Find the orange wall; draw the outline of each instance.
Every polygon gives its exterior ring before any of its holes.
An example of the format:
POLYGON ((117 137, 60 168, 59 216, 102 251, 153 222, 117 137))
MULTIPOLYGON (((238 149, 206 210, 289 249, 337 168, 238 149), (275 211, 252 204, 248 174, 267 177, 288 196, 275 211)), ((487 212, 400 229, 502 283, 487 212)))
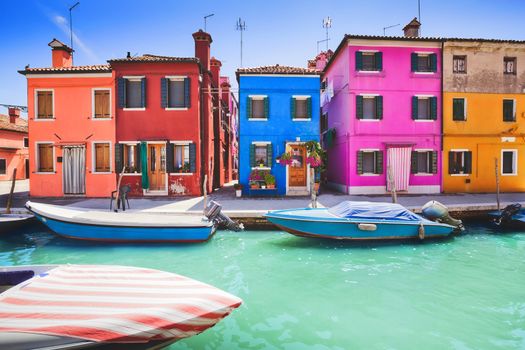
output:
POLYGON ((115 112, 114 79, 112 73, 96 73, 82 73, 80 74, 58 74, 48 75, 42 74, 37 78, 28 75, 28 109, 30 144, 30 196, 49 196, 54 197, 63 196, 62 183, 62 163, 57 163, 57 157, 63 156, 61 145, 69 143, 81 142, 86 144, 86 197, 107 197, 116 187, 116 178, 114 172, 115 112), (111 88, 112 118, 108 120, 92 120, 92 108, 93 88, 111 88), (36 166, 36 142, 52 141, 55 145, 55 174, 38 174, 36 166), (112 170, 112 174, 92 174, 93 155, 92 148, 94 141, 106 141, 111 143, 110 157, 112 170), (35 89, 53 89, 54 107, 54 120, 35 120, 35 89))
POLYGON ((28 149, 23 147, 23 139, 28 134, 10 131, 1 130, 0 131, 0 159, 6 159, 6 175, 0 175, 0 181, 7 180, 11 180, 14 168, 17 168, 17 179, 25 179, 25 161, 28 157, 28 149), (14 147, 18 150, 10 150, 2 149, 1 147, 14 147))

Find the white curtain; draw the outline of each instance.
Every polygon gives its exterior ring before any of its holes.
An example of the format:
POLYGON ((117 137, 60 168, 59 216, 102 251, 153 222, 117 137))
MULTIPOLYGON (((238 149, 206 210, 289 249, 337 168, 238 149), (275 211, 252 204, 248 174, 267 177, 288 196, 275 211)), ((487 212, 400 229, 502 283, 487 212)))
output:
POLYGON ((85 194, 85 147, 81 146, 76 146, 74 147, 63 147, 63 188, 64 194, 85 194))
POLYGON ((387 188, 389 192, 391 189, 391 182, 388 176, 390 170, 392 173, 396 191, 407 191, 409 187, 410 170, 411 162, 411 147, 390 147, 387 151, 387 188))

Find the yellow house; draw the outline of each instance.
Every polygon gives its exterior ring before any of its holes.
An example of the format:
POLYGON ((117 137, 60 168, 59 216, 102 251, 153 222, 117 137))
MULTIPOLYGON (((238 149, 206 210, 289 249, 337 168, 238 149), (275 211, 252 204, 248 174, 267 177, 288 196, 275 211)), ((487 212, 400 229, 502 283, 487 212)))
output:
POLYGON ((501 192, 525 191, 525 42, 493 40, 453 39, 444 42, 443 53, 443 184, 443 191, 448 193, 461 192, 495 192, 497 171, 501 192))

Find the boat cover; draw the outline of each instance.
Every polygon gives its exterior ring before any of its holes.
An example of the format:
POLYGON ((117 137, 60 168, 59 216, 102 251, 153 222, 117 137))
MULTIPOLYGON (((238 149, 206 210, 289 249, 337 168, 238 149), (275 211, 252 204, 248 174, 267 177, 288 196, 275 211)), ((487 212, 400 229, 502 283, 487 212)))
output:
POLYGON ((419 222, 423 220, 423 218, 407 209, 401 205, 392 203, 380 203, 360 201, 344 201, 339 204, 330 208, 328 211, 332 214, 342 218, 355 219, 385 220, 396 221, 415 221, 419 222))
POLYGON ((179 339, 195 335, 214 325, 241 304, 242 300, 212 286, 175 274, 150 269, 118 266, 84 265, 63 265, 32 278, 0 294, 0 332, 23 332, 73 337, 99 342, 122 343, 136 342, 143 343, 155 340, 179 339))

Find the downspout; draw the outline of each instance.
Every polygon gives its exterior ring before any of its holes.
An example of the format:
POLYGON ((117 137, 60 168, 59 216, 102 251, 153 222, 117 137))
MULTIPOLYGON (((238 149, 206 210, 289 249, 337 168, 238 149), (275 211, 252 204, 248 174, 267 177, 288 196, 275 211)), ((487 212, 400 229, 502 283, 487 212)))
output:
POLYGON ((441 42, 441 119, 440 123, 441 127, 440 134, 441 145, 440 146, 441 162, 440 187, 440 192, 443 193, 444 183, 444 159, 445 157, 443 152, 444 148, 444 43, 444 39, 441 42))
POLYGON ((200 183, 199 187, 201 192, 201 195, 205 195, 203 187, 205 174, 206 173, 205 164, 204 138, 204 104, 203 81, 203 77, 200 64, 199 66, 200 75, 199 84, 200 104, 199 108, 200 136, 200 183))

